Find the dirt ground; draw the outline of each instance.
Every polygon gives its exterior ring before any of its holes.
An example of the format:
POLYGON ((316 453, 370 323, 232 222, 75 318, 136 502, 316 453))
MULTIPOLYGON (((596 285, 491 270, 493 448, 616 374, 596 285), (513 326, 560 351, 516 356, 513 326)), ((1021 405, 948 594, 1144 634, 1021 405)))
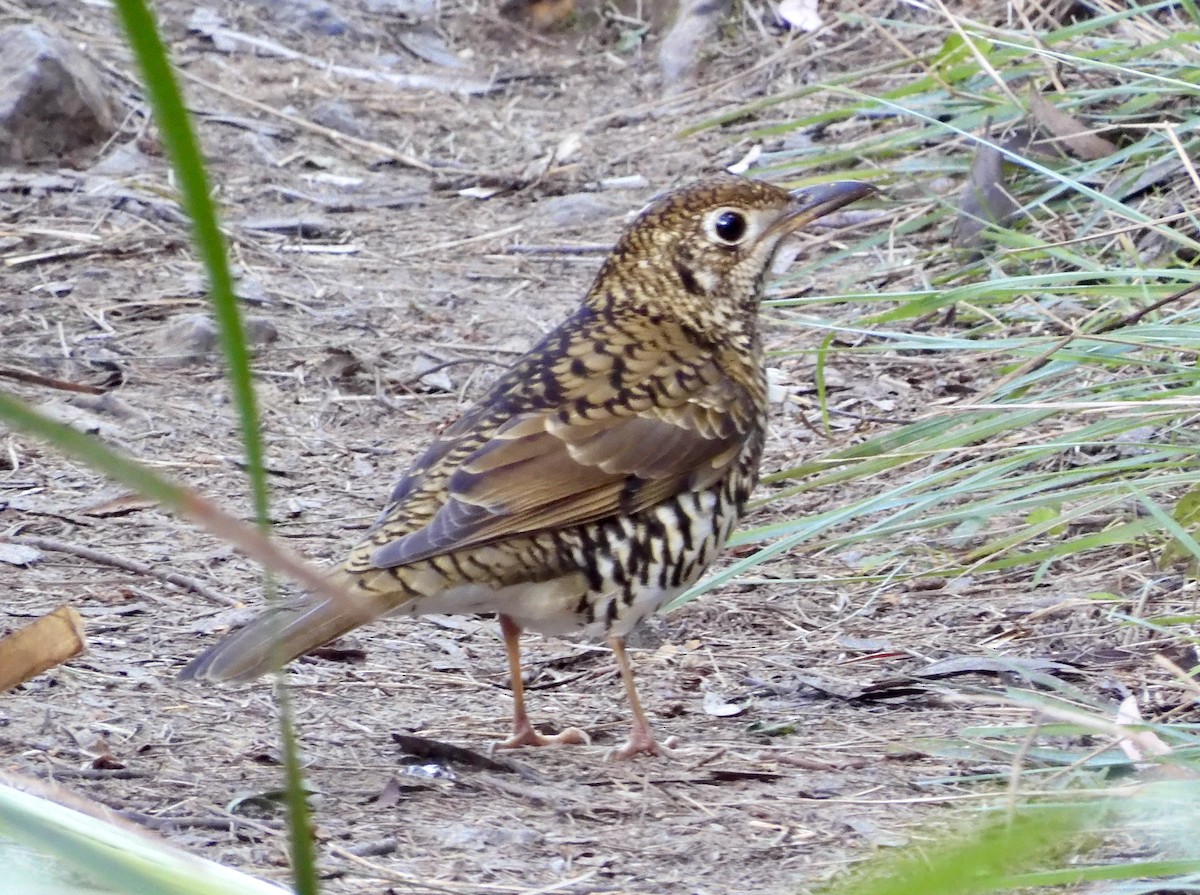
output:
MULTIPOLYGON (((624 736, 628 715, 610 653, 590 645, 526 637, 533 720, 588 730, 593 746, 497 754, 498 766, 406 754, 392 734, 414 734, 484 754, 510 723, 504 653, 494 620, 455 618, 373 624, 342 643, 349 651, 295 663, 289 674, 328 891, 735 893, 802 891, 882 849, 925 841, 920 821, 995 797, 994 785, 955 778, 1006 771, 1008 758, 939 757, 929 740, 954 738, 964 727, 1026 721, 1029 713, 985 697, 1002 683, 984 674, 971 678, 972 692, 932 682, 869 690, 947 657, 1033 657, 1093 668, 1071 679, 1099 700, 1120 697, 1122 681, 1150 678, 1151 634, 1117 627, 1087 593, 1183 594, 1141 557, 1103 556, 1085 570, 1054 567, 1034 587, 1027 576, 852 584, 853 557, 822 555, 813 546, 648 624, 633 654, 643 697, 657 731, 680 740, 676 759, 607 760, 624 736)), ((620 26, 539 34, 496 16, 493 3, 442 3, 438 26, 475 76, 503 75, 502 88, 483 95, 407 90, 338 74, 315 61, 372 69, 400 47, 401 23, 348 2, 340 35, 250 4, 210 3, 227 28, 296 49, 304 58, 225 51, 186 27, 193 6, 170 0, 157 5, 200 127, 254 333, 278 536, 317 562, 334 562, 375 516, 399 471, 494 375, 574 305, 625 218, 656 192, 736 162, 751 146, 739 124, 680 137, 681 129, 743 103, 811 82, 874 53, 869 36, 842 25, 816 39, 795 39, 740 18, 710 47, 698 87, 669 97, 654 64, 653 37, 642 51, 622 49, 620 26), (383 157, 379 144, 422 162, 427 170, 383 157)), ((9 771, 53 780, 124 813, 187 849, 268 878, 287 878, 275 707, 271 684, 219 687, 176 683, 178 669, 263 600, 254 563, 27 437, 0 432, 0 533, 42 539, 40 562, 0 566, 0 634, 67 602, 86 618, 89 652, 0 699, 0 762, 9 771)), ((169 200, 167 167, 139 102, 127 52, 100 6, 70 1, 31 8, 83 42, 125 97, 128 116, 121 139, 70 169, 24 175, 0 190, 0 255, 33 258, 6 268, 0 306, 0 364, 76 383, 121 382, 99 396, 6 383, 27 401, 99 435, 242 515, 249 514, 238 441, 185 222, 169 200)), ((887 411, 903 417, 985 374, 880 354, 838 366, 845 402, 879 410, 879 382, 895 381, 887 411)), ((776 413, 765 470, 839 446, 816 438, 794 405, 776 413)), ((817 492, 774 512, 820 512, 854 495, 817 492)), ((820 94, 765 110, 755 126, 822 107, 820 94)), ((768 343, 822 338, 777 325, 764 313, 768 343)), ((455 70, 418 62, 415 70, 448 80, 455 70)), ((885 423, 844 429, 846 445, 885 423)), ((869 271, 877 257, 847 261, 869 271)))

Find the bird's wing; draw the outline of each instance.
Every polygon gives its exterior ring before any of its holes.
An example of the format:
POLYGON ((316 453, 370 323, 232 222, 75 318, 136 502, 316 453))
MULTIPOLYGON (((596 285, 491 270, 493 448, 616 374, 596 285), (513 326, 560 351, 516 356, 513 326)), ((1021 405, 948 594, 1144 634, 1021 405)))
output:
POLYGON ((389 528, 386 520, 378 527, 369 560, 372 567, 389 568, 523 534, 587 523, 618 513, 634 513, 688 489, 702 489, 721 479, 736 460, 754 416, 753 400, 745 390, 711 369, 700 392, 669 407, 651 406, 635 414, 593 405, 586 417, 565 417, 555 407, 514 416, 465 457, 445 476, 445 495, 427 523, 416 530, 397 530, 393 539, 379 543, 389 528))

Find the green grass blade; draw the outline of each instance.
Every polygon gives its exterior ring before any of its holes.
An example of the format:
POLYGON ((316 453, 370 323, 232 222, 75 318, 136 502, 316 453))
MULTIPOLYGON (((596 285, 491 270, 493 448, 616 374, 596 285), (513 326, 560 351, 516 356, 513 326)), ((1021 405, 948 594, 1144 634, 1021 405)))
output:
POLYGON ((1096 806, 1025 807, 1010 817, 1004 816, 979 825, 974 833, 941 846, 924 849, 907 849, 898 856, 872 861, 865 873, 853 874, 845 881, 818 890, 819 895, 967 895, 1004 888, 1006 880, 1025 870, 1060 857, 1078 846, 1097 816, 1096 806))
POLYGON ((89 881, 101 881, 121 893, 170 893, 174 895, 280 895, 283 889, 235 870, 181 851, 145 835, 98 819, 0 782, 0 836, 15 842, 21 842, 43 853, 49 852, 75 869, 89 881))
POLYGON ((146 93, 178 181, 181 202, 192 223, 194 244, 209 278, 210 295, 228 367, 228 377, 240 419, 241 432, 252 489, 256 517, 264 528, 269 524, 268 492, 263 461, 263 450, 247 340, 227 256, 225 242, 219 226, 203 159, 174 72, 152 16, 144 0, 116 0, 116 9, 142 72, 146 93))
POLYGON ((259 529, 229 515, 191 489, 173 482, 137 461, 114 450, 95 438, 37 412, 13 396, 0 391, 0 421, 51 444, 61 452, 149 497, 220 538, 263 565, 298 582, 308 590, 336 600, 352 600, 352 598, 333 587, 323 572, 276 544, 259 529))
MULTIPOLYGON (((250 364, 250 353, 228 263, 226 249, 210 194, 210 186, 199 145, 187 113, 179 86, 152 14, 143 0, 116 0, 117 13, 143 75, 143 82, 165 146, 178 179, 182 203, 192 222, 194 244, 209 277, 211 301, 228 367, 228 377, 237 410, 256 517, 262 530, 269 527, 269 501, 262 439, 250 364)), ((296 744, 291 725, 286 690, 278 686, 281 715, 281 732, 288 799, 292 860, 296 889, 302 895, 316 895, 318 886, 309 816, 296 744)), ((268 578, 267 589, 273 591, 268 578)))

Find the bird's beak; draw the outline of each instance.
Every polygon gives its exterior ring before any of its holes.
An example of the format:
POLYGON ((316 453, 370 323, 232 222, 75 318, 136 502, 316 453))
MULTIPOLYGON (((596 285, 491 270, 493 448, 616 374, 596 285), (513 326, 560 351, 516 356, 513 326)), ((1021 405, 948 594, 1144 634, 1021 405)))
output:
POLYGON ((780 221, 779 226, 790 232, 864 197, 877 191, 875 187, 867 183, 855 181, 839 181, 806 188, 792 192, 793 203, 785 217, 780 221))

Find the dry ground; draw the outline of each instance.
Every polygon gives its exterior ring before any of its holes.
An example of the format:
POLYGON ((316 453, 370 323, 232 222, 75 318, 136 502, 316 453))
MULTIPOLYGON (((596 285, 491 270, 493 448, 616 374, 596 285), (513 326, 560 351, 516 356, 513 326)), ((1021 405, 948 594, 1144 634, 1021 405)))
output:
MULTIPOLYGON (((627 715, 610 655, 585 645, 527 638, 534 720, 587 728, 593 747, 506 754, 504 769, 406 756, 391 735, 408 732, 484 752, 509 724, 504 656, 494 620, 457 619, 375 624, 351 638, 362 654, 299 662, 289 672, 328 891, 728 893, 803 889, 878 849, 922 839, 913 824, 942 806, 992 796, 987 785, 955 786, 949 778, 992 765, 933 757, 913 744, 976 724, 1023 720, 1023 712, 926 686, 862 697, 857 691, 946 657, 999 653, 1074 662, 1095 669, 1082 686, 1107 697, 1147 672, 1148 634, 1118 630, 1081 597, 1098 589, 1148 598, 1180 586, 1127 555, 1085 569, 1052 569, 1034 588, 1026 573, 974 581, 844 585, 862 557, 802 554, 784 558, 766 572, 801 584, 749 582, 717 591, 650 625, 635 657, 644 698, 657 729, 682 743, 678 760, 606 761, 606 752, 623 738, 627 715)), ((520 76, 486 97, 413 92, 338 76, 302 60, 224 52, 185 28, 191 5, 169 0, 159 5, 199 123, 259 346, 260 387, 279 535, 314 560, 334 561, 375 515, 398 472, 486 381, 577 301, 624 217, 659 190, 735 162, 748 147, 737 125, 681 139, 682 126, 868 58, 872 44, 848 29, 805 42, 739 25, 714 47, 700 89, 666 100, 651 56, 617 51, 613 34, 586 28, 547 38, 510 27, 489 12, 444 3, 441 24, 476 72, 520 76), (431 164, 432 172, 384 160, 376 150, 305 126, 322 120, 431 164), (485 201, 460 190, 516 185, 485 201)), ((54 549, 29 568, 0 564, 0 631, 69 601, 86 617, 90 652, 0 700, 0 745, 6 769, 59 781, 152 827, 183 847, 270 878, 287 875, 272 687, 180 686, 174 673, 261 598, 259 573, 251 562, 25 437, 0 433, 0 531, 97 552, 91 559, 54 549), (190 577, 205 593, 165 583, 168 571, 190 577), (145 564, 154 574, 117 569, 120 560, 145 564)), ((84 40, 126 97, 130 116, 121 140, 70 170, 9 182, 0 196, 6 258, 54 252, 4 270, 2 364, 74 382, 121 381, 101 396, 14 385, 23 398, 91 430, 243 515, 249 511, 234 418, 206 326, 201 275, 167 191, 167 169, 137 102, 128 55, 100 8, 68 1, 36 10, 84 40)), ((986 370, 885 356, 835 367, 845 401, 870 417, 904 414, 977 385, 986 370)), ((343 64, 371 68, 380 54, 399 53, 392 22, 332 37, 280 26, 255 7, 220 3, 229 26, 343 64)), ((825 450, 792 404, 777 413, 768 468, 825 450)), ((814 494, 791 512, 825 510, 853 494, 814 494)), ((770 110, 781 121, 824 102, 818 96, 770 110)), ((799 337, 765 319, 773 346, 799 337)), ((843 430, 846 444, 885 423, 843 430)))

